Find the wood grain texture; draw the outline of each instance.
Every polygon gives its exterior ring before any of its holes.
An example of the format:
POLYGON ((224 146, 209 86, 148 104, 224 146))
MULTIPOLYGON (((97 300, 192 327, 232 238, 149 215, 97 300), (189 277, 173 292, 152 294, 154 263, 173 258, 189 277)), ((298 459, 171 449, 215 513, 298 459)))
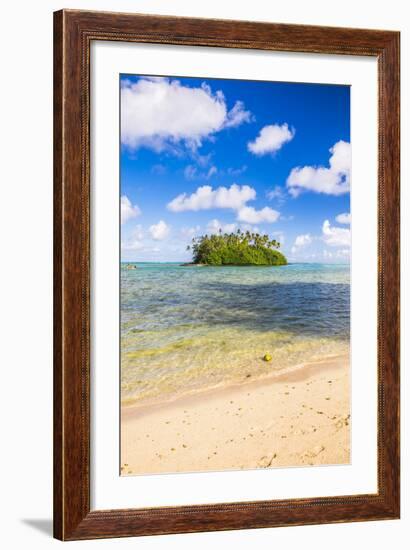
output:
POLYGON ((63 370, 62 351, 62 333, 63 329, 62 316, 62 259, 63 237, 62 232, 63 228, 62 219, 62 184, 63 178, 62 173, 63 165, 62 146, 63 142, 62 135, 62 107, 63 103, 62 90, 62 14, 56 14, 54 21, 54 64, 53 68, 54 96, 54 175, 53 218, 53 232, 54 248, 53 310, 54 321, 53 330, 53 363, 54 367, 53 380, 54 413, 53 418, 54 451, 53 458, 54 480, 53 502, 54 514, 54 535, 63 539, 63 504, 62 499, 64 494, 62 481, 63 475, 62 461, 63 451, 62 419, 63 409, 62 396, 63 392, 62 377, 63 370))
POLYGON ((64 10, 54 14, 54 361, 54 536, 66 540, 265 527, 398 518, 400 501, 399 446, 399 231, 400 224, 399 213, 399 32, 183 18, 64 10), (352 496, 142 509, 90 511, 89 480, 90 454, 90 392, 89 388, 90 362, 89 324, 90 318, 89 283, 90 188, 89 171, 89 93, 90 45, 92 40, 102 40, 259 49, 277 51, 308 52, 375 56, 378 60, 379 96, 378 245, 379 261, 378 306, 378 494, 352 496))

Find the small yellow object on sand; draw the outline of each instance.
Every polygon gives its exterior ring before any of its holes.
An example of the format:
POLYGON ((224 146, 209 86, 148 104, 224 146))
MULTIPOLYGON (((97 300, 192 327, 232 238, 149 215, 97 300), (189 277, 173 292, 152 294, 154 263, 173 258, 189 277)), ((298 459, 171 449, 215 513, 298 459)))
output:
POLYGON ((264 361, 268 362, 272 360, 272 356, 269 354, 265 354, 263 358, 264 361))

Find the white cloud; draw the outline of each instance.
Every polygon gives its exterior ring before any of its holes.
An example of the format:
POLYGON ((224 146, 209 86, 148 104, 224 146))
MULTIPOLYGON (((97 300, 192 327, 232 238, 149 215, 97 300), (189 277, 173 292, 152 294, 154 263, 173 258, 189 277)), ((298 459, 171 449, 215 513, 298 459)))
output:
POLYGON ((225 128, 236 127, 245 122, 249 122, 252 118, 251 112, 245 110, 244 105, 242 101, 236 101, 233 108, 227 113, 227 119, 224 125, 225 128))
POLYGON ((133 205, 126 195, 122 195, 120 203, 121 209, 121 224, 125 224, 129 220, 136 217, 141 214, 141 210, 137 205, 133 205))
POLYGON ((279 212, 269 207, 265 207, 259 210, 247 205, 247 202, 256 198, 256 190, 247 185, 240 186, 236 184, 232 184, 229 188, 223 187, 219 187, 215 189, 208 185, 197 188, 195 192, 190 195, 184 193, 179 195, 170 202, 166 207, 173 212, 194 211, 213 209, 231 209, 236 211, 238 221, 250 224, 254 224, 266 222, 273 223, 277 221, 280 216, 279 212))
POLYGON ((269 207, 265 207, 260 210, 256 210, 254 207, 248 206, 243 206, 238 210, 237 217, 239 221, 248 223, 252 224, 261 223, 265 222, 272 223, 276 222, 279 218, 280 214, 279 212, 269 207))
POLYGON ((190 239, 198 234, 200 230, 200 226, 198 225, 197 225, 193 227, 186 227, 181 229, 180 232, 182 236, 182 237, 190 239))
POLYGON ((272 189, 266 192, 266 196, 269 200, 273 200, 277 202, 278 204, 282 204, 285 202, 286 198, 286 194, 284 190, 281 186, 277 185, 272 189))
POLYGON ((285 241, 285 235, 283 231, 279 230, 280 231, 273 231, 271 234, 273 238, 281 243, 281 245, 284 245, 285 241))
POLYGON ((242 232, 244 232, 248 231, 252 233, 261 233, 261 231, 258 226, 252 225, 248 223, 243 223, 245 224, 240 224, 240 227, 239 227, 242 232))
POLYGON ((343 224, 350 224, 351 222, 351 214, 349 213, 342 213, 338 215, 335 218, 338 223, 343 224))
POLYGON ((346 248, 348 249, 341 249, 337 250, 334 252, 329 251, 325 249, 323 251, 323 257, 326 259, 332 259, 341 260, 339 259, 345 260, 349 258, 350 256, 350 249, 346 248))
POLYGON ((295 240, 294 244, 291 249, 291 253, 294 255, 298 253, 301 249, 311 244, 313 239, 311 235, 307 233, 308 234, 302 234, 297 236, 295 240))
POLYGON ((331 226, 329 220, 325 220, 322 227, 322 238, 327 245, 336 247, 341 246, 350 247, 350 242, 351 238, 350 229, 331 226))
POLYGON ((121 242, 121 249, 129 251, 134 250, 141 250, 143 247, 143 241, 142 243, 143 235, 142 226, 137 224, 133 230, 130 236, 125 240, 121 242))
POLYGON ((302 235, 298 235, 295 240, 294 246, 299 247, 303 247, 312 243, 312 238, 310 234, 300 234, 302 235))
POLYGON ((129 81, 123 82, 121 93, 121 142, 133 150, 143 146, 159 151, 179 145, 184 145, 193 151, 200 146, 203 141, 224 128, 237 126, 251 119, 251 113, 245 110, 242 102, 237 101, 229 112, 222 91, 212 92, 210 87, 203 83, 201 87, 194 88, 182 85, 179 80, 172 80, 165 78, 144 78, 133 83, 129 81))
POLYGON ((248 185, 239 186, 233 183, 229 188, 223 187, 219 187, 215 189, 208 185, 200 187, 193 193, 190 196, 185 193, 179 195, 166 205, 168 209, 174 212, 205 210, 215 208, 225 208, 237 210, 244 206, 247 201, 255 199, 256 195, 256 191, 248 185))
POLYGON ((186 179, 190 180, 199 179, 203 179, 208 180, 219 171, 215 165, 210 166, 207 171, 200 171, 196 166, 192 165, 187 165, 184 170, 184 175, 186 179))
POLYGON ((329 167, 306 166, 293 168, 288 177, 287 182, 287 186, 290 194, 295 197, 305 190, 332 195, 340 195, 348 192, 350 188, 351 148, 350 143, 343 141, 339 141, 329 150, 331 154, 329 161, 329 167))
POLYGON ((149 231, 151 235, 154 240, 162 240, 166 238, 169 234, 170 232, 170 227, 162 220, 161 220, 156 224, 154 224, 149 227, 149 231))
POLYGON ((292 140, 295 134, 294 130, 289 128, 288 124, 286 123, 280 125, 277 124, 264 126, 260 131, 259 134, 253 142, 248 142, 248 150, 256 155, 264 155, 270 153, 275 153, 286 143, 292 140))
POLYGON ((237 224, 234 223, 226 224, 221 223, 218 219, 214 219, 207 223, 207 233, 213 234, 217 234, 220 230, 224 233, 231 233, 237 230, 237 224))

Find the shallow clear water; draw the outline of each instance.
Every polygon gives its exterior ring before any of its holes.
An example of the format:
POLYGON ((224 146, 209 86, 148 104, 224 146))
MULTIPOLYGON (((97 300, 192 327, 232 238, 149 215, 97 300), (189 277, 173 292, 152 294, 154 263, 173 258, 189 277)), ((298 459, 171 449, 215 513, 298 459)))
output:
POLYGON ((301 363, 345 352, 349 349, 350 321, 350 268, 346 265, 299 264, 277 267, 183 267, 178 264, 137 263, 135 269, 127 269, 127 264, 121 265, 121 398, 124 405, 148 399, 168 398, 173 395, 270 375, 301 363), (265 362, 262 358, 267 353, 272 356, 272 362, 265 362))

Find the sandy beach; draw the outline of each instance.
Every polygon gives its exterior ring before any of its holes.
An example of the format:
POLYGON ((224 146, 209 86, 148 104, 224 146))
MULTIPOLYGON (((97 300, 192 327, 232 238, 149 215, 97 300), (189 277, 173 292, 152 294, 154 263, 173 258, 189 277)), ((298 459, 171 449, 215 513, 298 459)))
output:
POLYGON ((278 376, 196 394, 164 403, 123 407, 121 413, 121 475, 199 471, 209 471, 316 465, 345 464, 350 462, 350 377, 349 356, 345 354, 305 365, 278 376))

